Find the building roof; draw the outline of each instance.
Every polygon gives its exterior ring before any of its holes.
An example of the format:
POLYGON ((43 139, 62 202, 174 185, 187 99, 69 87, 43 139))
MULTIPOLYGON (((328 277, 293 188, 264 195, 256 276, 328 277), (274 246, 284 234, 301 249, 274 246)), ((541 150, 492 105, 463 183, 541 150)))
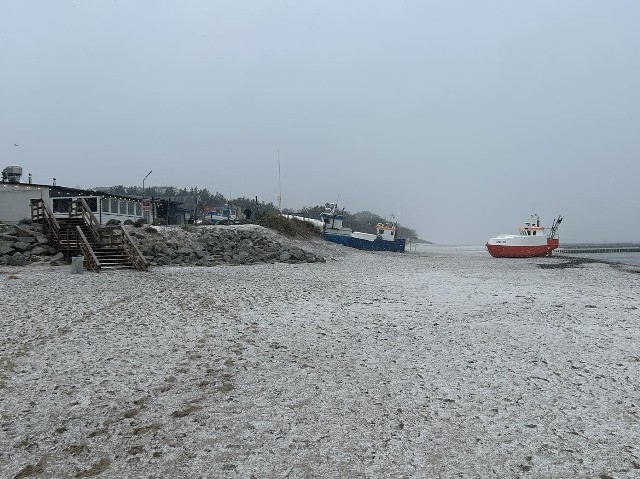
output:
MULTIPOLYGON (((137 195, 115 194, 107 191, 68 187, 55 185, 50 185, 31 183, 26 183, 0 182, 0 187, 10 188, 11 187, 24 187, 38 189, 48 189, 52 198, 70 196, 99 196, 107 198, 113 198, 136 201, 141 201, 144 197, 137 195)), ((154 201, 158 201, 165 202, 176 205, 182 204, 182 202, 160 197, 153 197, 154 201)))

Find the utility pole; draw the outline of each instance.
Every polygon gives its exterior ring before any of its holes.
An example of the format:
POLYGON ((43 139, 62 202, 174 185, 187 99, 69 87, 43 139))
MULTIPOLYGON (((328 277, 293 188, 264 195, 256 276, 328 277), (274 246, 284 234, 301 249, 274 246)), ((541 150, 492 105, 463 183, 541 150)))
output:
POLYGON ((143 178, 142 183, 142 195, 144 198, 145 194, 145 181, 148 176, 152 173, 152 170, 143 178))
MULTIPOLYGON (((144 209, 145 201, 145 196, 146 198, 145 191, 145 181, 148 176, 152 173, 152 170, 143 178, 142 183, 142 189, 143 207, 144 209)), ((153 203, 151 203, 150 208, 153 208, 153 203)), ((144 210, 143 212, 143 217, 146 216, 144 210)), ((153 216, 153 211, 152 214, 148 216, 153 216)))

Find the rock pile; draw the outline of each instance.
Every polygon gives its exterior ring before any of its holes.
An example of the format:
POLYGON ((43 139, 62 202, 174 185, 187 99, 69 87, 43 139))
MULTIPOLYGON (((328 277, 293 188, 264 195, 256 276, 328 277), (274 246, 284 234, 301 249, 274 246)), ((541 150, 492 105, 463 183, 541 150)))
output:
POLYGON ((63 260, 63 255, 54 247, 50 243, 48 238, 43 232, 43 225, 39 224, 31 224, 22 223, 15 225, 6 225, 0 224, 0 265, 21 266, 31 262, 47 261, 57 264, 63 260))
MULTIPOLYGON (((268 229, 253 225, 242 226, 210 226, 160 227, 156 226, 136 227, 129 226, 125 227, 151 265, 212 266, 222 264, 285 263, 313 263, 326 261, 323 257, 313 252, 303 249, 268 229)), ((63 255, 49 241, 43 230, 43 225, 35 224, 0 225, 0 265, 22 266, 32 262, 48 261, 55 265, 66 262, 63 255)))
POLYGON ((151 265, 213 266, 219 264, 242 264, 265 263, 306 263, 325 262, 324 258, 311 251, 307 251, 293 244, 284 244, 276 234, 265 228, 253 225, 242 226, 203 226, 167 227, 149 226, 141 228, 128 227, 127 230, 151 265))

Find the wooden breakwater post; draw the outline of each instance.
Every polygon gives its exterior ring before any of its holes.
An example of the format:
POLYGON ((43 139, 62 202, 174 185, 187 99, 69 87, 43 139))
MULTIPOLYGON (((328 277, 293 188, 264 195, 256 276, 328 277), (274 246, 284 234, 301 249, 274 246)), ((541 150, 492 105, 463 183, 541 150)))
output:
POLYGON ((640 252, 640 246, 611 247, 595 247, 578 247, 574 248, 570 247, 564 248, 557 248, 553 253, 564 254, 587 254, 610 253, 623 253, 640 252))

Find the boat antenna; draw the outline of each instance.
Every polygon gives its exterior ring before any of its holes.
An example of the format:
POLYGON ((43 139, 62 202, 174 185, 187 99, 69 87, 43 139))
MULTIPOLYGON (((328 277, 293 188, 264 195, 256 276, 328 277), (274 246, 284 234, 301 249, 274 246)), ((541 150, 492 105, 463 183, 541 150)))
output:
POLYGON ((278 208, 280 212, 281 215, 282 213, 282 203, 281 182, 281 169, 280 152, 278 148, 278 179, 279 187, 278 204, 278 208))

